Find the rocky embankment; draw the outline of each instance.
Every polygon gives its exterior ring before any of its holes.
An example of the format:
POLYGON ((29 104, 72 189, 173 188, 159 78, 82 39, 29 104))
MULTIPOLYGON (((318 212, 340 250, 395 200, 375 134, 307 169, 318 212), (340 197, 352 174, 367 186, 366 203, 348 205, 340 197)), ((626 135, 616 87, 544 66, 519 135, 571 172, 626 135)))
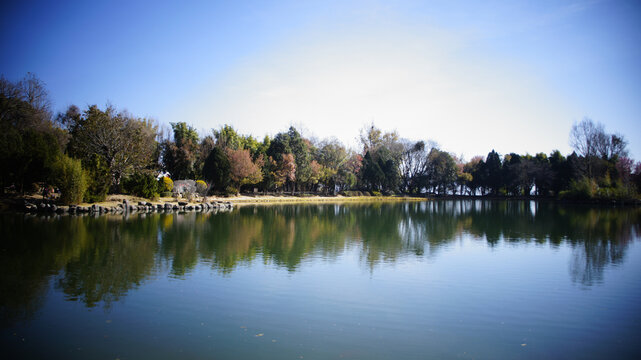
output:
POLYGON ((95 204, 90 206, 71 205, 67 206, 59 206, 51 202, 45 201, 24 201, 23 211, 30 213, 50 213, 76 215, 77 214, 116 214, 139 213, 162 212, 198 212, 221 211, 231 210, 234 205, 230 202, 217 201, 198 203, 191 203, 184 201, 159 203, 155 203, 140 201, 136 203, 131 203, 127 200, 123 200, 121 203, 111 206, 104 206, 95 204))

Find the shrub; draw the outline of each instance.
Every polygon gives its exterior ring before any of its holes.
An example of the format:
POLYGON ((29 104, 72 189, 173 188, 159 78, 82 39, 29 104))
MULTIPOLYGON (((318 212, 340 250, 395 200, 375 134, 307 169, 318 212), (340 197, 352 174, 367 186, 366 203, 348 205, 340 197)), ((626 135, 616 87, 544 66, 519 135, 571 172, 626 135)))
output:
POLYGON ((376 196, 378 197, 382 196, 382 193, 379 191, 374 190, 373 192, 372 190, 372 196, 376 196))
POLYGON ((164 176, 159 179, 159 186, 158 190, 163 193, 167 192, 171 192, 173 190, 174 184, 172 179, 166 176, 164 176))
POLYGON ((599 188, 596 193, 596 195, 599 199, 612 200, 624 200, 633 199, 637 197, 637 195, 633 186, 625 186, 621 184, 617 184, 612 187, 603 188, 599 188))
POLYGON ((569 189, 565 191, 561 191, 559 195, 561 199, 585 200, 589 200, 594 198, 597 192, 598 187, 595 181, 585 177, 578 181, 572 180, 570 184, 569 189))
POLYGON ((58 157, 52 166, 52 180, 51 182, 59 188, 61 192, 60 201, 64 204, 72 204, 82 202, 84 194, 87 188, 87 176, 82 168, 80 160, 70 158, 69 156, 63 154, 58 157))
POLYGON ((94 155, 91 159, 84 161, 84 167, 86 172, 88 184, 87 185, 87 189, 84 195, 84 200, 88 202, 95 202, 104 201, 109 190, 112 184, 112 175, 109 168, 101 157, 94 155))
POLYGON ((225 188, 224 195, 228 196, 231 195, 235 195, 239 193, 239 189, 236 187, 232 185, 230 185, 225 188))
POLYGON ((208 189, 208 185, 202 180, 197 180, 196 183, 196 190, 199 195, 204 196, 206 195, 208 189))
POLYGON ((138 196, 151 199, 152 198, 158 198, 158 183, 155 177, 149 174, 145 173, 134 173, 123 181, 123 190, 127 193, 138 196))
POLYGON ((173 192, 169 191, 166 191, 159 194, 163 197, 174 197, 173 192))

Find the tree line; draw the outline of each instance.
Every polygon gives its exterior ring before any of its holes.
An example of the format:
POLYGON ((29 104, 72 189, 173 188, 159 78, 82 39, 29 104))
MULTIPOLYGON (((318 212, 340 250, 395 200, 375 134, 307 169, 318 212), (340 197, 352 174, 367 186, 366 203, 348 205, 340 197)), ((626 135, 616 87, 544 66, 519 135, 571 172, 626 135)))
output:
POLYGON ((202 135, 185 122, 171 123, 171 130, 162 129, 154 120, 137 117, 110 104, 103 108, 93 105, 82 109, 74 105, 54 116, 45 85, 31 73, 15 83, 0 77, 0 191, 32 192, 46 184, 60 188, 62 202, 101 201, 110 193, 130 193, 147 197, 156 197, 172 189, 171 180, 194 179, 205 185, 203 194, 233 194, 249 191, 301 193, 387 195, 391 194, 501 196, 522 196, 619 199, 636 197, 641 187, 641 164, 629 158, 626 139, 622 135, 607 133, 601 124, 585 119, 572 127, 569 140, 575 152, 564 157, 557 149, 551 153, 524 154, 510 153, 502 156, 492 149, 485 157, 477 156, 467 161, 442 149, 433 141, 413 141, 401 138, 396 131, 386 132, 372 124, 362 129, 359 136, 360 149, 351 149, 334 138, 320 140, 305 137, 294 127, 261 140, 239 133, 229 124, 202 135), (158 182, 159 174, 166 176, 158 182))

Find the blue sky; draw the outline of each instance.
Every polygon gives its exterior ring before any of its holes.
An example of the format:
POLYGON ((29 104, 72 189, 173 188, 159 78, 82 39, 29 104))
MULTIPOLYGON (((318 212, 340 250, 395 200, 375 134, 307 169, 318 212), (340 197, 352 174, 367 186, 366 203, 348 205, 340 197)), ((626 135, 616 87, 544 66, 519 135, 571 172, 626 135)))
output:
POLYGON ((469 157, 491 151, 529 153, 558 149, 569 154, 568 134, 573 123, 587 116, 604 124, 607 131, 625 134, 633 158, 641 159, 641 120, 641 3, 637 1, 469 1, 224 1, 184 2, 96 1, 60 2, 17 1, 0 5, 0 73, 14 81, 32 71, 47 84, 56 112, 73 103, 82 107, 109 102, 138 116, 152 117, 162 124, 184 120, 204 132, 228 123, 244 133, 273 135, 293 124, 303 129, 306 135, 321 138, 333 136, 354 147, 359 130, 370 122, 411 139, 433 139, 448 151, 469 157))

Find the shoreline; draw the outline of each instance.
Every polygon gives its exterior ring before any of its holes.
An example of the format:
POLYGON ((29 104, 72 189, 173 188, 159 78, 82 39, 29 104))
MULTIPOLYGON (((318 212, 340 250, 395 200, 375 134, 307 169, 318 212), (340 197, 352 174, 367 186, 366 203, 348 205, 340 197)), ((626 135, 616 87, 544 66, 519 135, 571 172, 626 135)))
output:
POLYGON ((164 197, 154 200, 129 195, 115 194, 109 195, 105 201, 90 203, 83 203, 67 205, 58 205, 54 199, 44 199, 39 195, 31 195, 7 197, 0 198, 0 212, 59 214, 118 214, 152 212, 205 212, 215 210, 231 210, 234 206, 253 205, 320 203, 369 202, 426 201, 430 199, 423 197, 395 196, 326 196, 314 195, 310 196, 274 195, 242 195, 230 197, 212 196, 190 201, 186 199, 177 199, 173 197, 164 197))
POLYGON ((433 196, 412 196, 406 195, 384 196, 344 196, 340 195, 332 196, 317 195, 301 196, 281 194, 277 195, 243 194, 231 197, 213 196, 190 201, 168 197, 151 200, 129 195, 115 194, 109 195, 105 201, 93 203, 84 203, 69 205, 57 205, 53 199, 43 199, 40 195, 8 196, 0 198, 0 212, 45 213, 72 214, 79 213, 119 214, 137 212, 180 212, 222 210, 229 210, 236 206, 257 205, 344 203, 403 202, 409 201, 414 202, 445 200, 535 201, 552 202, 562 204, 577 204, 603 206, 641 206, 641 200, 637 199, 617 200, 612 199, 564 200, 546 197, 524 197, 475 196, 463 195, 433 196))
POLYGON ((431 200, 425 197, 399 196, 341 196, 343 195, 331 196, 316 195, 306 196, 278 195, 279 196, 269 195, 242 195, 233 197, 225 197, 213 198, 224 201, 228 201, 236 205, 277 204, 300 203, 331 203, 354 202, 387 202, 410 201, 426 201, 431 200))

